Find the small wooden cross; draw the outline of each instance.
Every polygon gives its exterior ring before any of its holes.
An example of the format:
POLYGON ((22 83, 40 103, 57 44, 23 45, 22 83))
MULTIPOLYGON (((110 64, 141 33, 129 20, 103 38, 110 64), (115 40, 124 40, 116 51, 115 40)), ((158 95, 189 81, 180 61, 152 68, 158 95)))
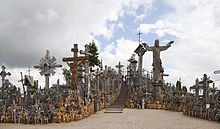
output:
POLYGON ((59 105, 60 105, 60 110, 62 113, 62 118, 63 120, 64 107, 63 105, 68 103, 63 102, 63 98, 62 97, 61 102, 56 103, 59 105))
POLYGON ((120 60, 118 65, 116 65, 116 68, 118 68, 118 74, 121 74, 121 68, 125 66, 123 64, 122 66, 120 60))
POLYGON ((68 104, 65 102, 63 102, 63 98, 62 97, 61 102, 56 103, 59 105, 68 104))
POLYGON ((15 115, 17 108, 17 107, 15 103, 15 100, 13 100, 13 106, 12 104, 13 110, 12 108, 13 111, 14 117, 14 121, 16 124, 16 113, 15 115))
POLYGON ((71 102, 72 98, 69 96, 65 99, 68 100, 68 107, 69 105, 68 111, 70 114, 71 102))

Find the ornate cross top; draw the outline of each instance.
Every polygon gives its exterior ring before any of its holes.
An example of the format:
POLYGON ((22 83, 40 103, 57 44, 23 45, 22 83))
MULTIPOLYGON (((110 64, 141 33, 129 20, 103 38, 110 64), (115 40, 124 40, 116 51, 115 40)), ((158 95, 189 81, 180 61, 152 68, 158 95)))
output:
POLYGON ((63 62, 67 62, 65 63, 69 62, 73 62, 75 66, 76 65, 77 67, 78 63, 78 62, 83 60, 83 61, 87 59, 88 59, 88 57, 82 56, 78 56, 78 44, 74 44, 74 48, 71 49, 71 52, 73 52, 73 57, 71 57, 63 58, 63 62))
POLYGON ((86 56, 92 56, 92 54, 88 52, 89 48, 88 44, 86 44, 85 47, 85 51, 81 50, 80 49, 80 54, 84 54, 86 56))
POLYGON ((41 70, 40 73, 41 76, 46 75, 44 76, 52 74, 53 76, 55 73, 55 71, 54 70, 59 67, 62 67, 62 65, 56 63, 56 59, 53 55, 52 59, 49 52, 49 50, 46 51, 46 56, 40 60, 40 61, 39 65, 33 67, 36 68, 37 68, 41 70))
POLYGON ((45 85, 47 91, 49 88, 49 77, 52 73, 53 76, 55 73, 55 69, 59 67, 62 67, 62 65, 56 63, 56 59, 53 55, 52 59, 49 53, 49 50, 46 51, 46 56, 40 60, 40 61, 39 65, 33 67, 39 69, 40 71, 40 75, 43 76, 44 74, 45 78, 45 85))
MULTIPOLYGON (((71 49, 71 50, 74 54, 73 53, 73 57, 71 57, 63 58, 63 62, 66 62, 67 64, 70 68, 72 74, 71 77, 71 86, 73 91, 77 90, 78 76, 78 70, 77 68, 86 60, 88 60, 88 56, 78 56, 78 44, 74 44, 74 48, 71 49)), ((83 52, 82 50, 81 52, 83 52)))
POLYGON ((0 74, 2 78, 2 85, 3 85, 5 81, 5 77, 8 76, 12 75, 10 74, 12 73, 8 72, 5 71, 6 67, 4 66, 0 67, 2 68, 2 70, 0 74))

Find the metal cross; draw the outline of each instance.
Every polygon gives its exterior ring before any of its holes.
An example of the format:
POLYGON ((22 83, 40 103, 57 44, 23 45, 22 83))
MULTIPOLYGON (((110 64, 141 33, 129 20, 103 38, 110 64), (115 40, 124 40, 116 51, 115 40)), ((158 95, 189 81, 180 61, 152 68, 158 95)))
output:
POLYGON ((140 31, 140 29, 137 35, 139 36, 139 45, 141 41, 140 40, 140 35, 144 33, 141 33, 140 31))

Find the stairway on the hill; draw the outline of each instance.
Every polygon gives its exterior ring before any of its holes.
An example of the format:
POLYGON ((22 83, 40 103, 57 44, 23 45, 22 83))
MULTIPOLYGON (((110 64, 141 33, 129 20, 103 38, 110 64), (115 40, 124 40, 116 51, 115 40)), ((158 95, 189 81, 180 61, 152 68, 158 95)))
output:
POLYGON ((113 104, 111 104, 109 108, 106 109, 105 113, 122 113, 123 109, 123 107, 124 109, 126 104, 128 92, 128 88, 125 82, 123 82, 122 85, 120 93, 118 97, 113 104))

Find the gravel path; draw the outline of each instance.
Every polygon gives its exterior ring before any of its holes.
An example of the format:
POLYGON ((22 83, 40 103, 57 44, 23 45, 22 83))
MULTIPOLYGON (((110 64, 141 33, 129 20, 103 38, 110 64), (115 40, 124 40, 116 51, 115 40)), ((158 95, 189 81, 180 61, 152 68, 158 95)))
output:
POLYGON ((105 110, 99 112, 83 120, 77 122, 73 122, 65 124, 57 124, 35 125, 14 124, 10 124, 0 123, 0 129, 55 129, 220 129, 220 123, 201 119, 191 117, 182 115, 182 112, 175 112, 159 110, 143 109, 145 110, 137 109, 125 109, 124 108, 123 113, 104 113, 105 110))

